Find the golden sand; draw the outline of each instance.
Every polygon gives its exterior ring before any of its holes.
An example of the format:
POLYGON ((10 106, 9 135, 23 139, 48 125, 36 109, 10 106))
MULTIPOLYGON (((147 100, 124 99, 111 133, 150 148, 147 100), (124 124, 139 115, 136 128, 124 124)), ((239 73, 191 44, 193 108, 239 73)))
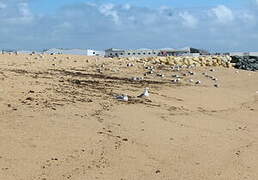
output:
POLYGON ((94 57, 57 55, 0 55, 0 180, 61 180, 65 179, 80 180, 96 179, 105 180, 222 180, 253 180, 258 179, 258 96, 258 73, 218 67, 213 67, 214 71, 210 71, 210 67, 200 67, 192 69, 194 75, 188 75, 189 69, 174 71, 167 65, 144 63, 138 60, 107 59, 94 57), (143 92, 145 87, 149 87, 150 96, 147 100, 136 97, 143 92), (128 102, 117 101, 115 95, 127 94, 129 98, 128 102), (153 66, 155 73, 144 76, 147 66, 153 66), (178 83, 172 83, 173 75, 178 75, 182 80, 178 83), (217 83, 201 73, 205 73, 218 79, 217 83), (135 77, 144 77, 144 80, 130 80, 135 77), (128 67, 128 62, 134 65, 128 67), (194 84, 199 80, 201 84, 194 84), (218 88, 213 86, 218 83, 218 88), (156 74, 163 74, 163 77, 156 74))

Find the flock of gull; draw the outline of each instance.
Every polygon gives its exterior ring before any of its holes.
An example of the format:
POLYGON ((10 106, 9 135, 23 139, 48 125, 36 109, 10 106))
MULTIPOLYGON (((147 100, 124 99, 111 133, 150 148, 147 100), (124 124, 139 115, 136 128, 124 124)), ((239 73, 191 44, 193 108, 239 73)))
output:
MULTIPOLYGON (((186 72, 185 73, 181 73, 181 75, 175 74, 172 75, 172 83, 176 84, 181 82, 182 81, 184 77, 196 75, 197 74, 189 69, 192 69, 195 67, 193 66, 181 66, 177 65, 175 66, 170 67, 172 71, 181 72, 179 71, 186 69, 188 69, 190 70, 186 72)), ((156 74, 158 77, 163 78, 165 77, 165 74, 158 72, 157 71, 154 66, 148 66, 145 64, 144 63, 144 68, 148 71, 144 73, 144 77, 133 77, 132 78, 133 81, 140 81, 145 79, 143 78, 147 76, 147 75, 151 75, 156 74)), ((219 86, 219 84, 217 84, 218 79, 217 78, 205 72, 201 74, 203 75, 203 76, 211 80, 215 83, 214 86, 214 87, 218 88, 219 86)), ((138 98, 146 98, 150 96, 149 89, 147 86, 141 94, 136 97, 138 98)), ((117 98, 115 99, 122 101, 128 101, 129 99, 128 95, 127 94, 123 94, 115 97, 117 98)), ((201 80, 197 80, 189 79, 188 82, 197 85, 202 84, 202 82, 201 80)), ((135 65, 131 63, 129 63, 128 62, 127 67, 132 67, 135 65)), ((215 72, 215 69, 210 69, 210 72, 215 72)))

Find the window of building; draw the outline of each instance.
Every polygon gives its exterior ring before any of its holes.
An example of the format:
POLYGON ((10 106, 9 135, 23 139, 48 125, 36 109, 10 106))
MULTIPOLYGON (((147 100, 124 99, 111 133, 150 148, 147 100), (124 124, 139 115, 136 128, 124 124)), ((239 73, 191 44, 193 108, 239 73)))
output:
POLYGON ((118 53, 115 53, 116 56, 118 56, 118 53))
POLYGON ((149 52, 148 54, 150 55, 152 53, 149 52))
POLYGON ((96 54, 94 51, 93 54, 96 54))
POLYGON ((111 56, 114 54, 110 53, 111 56))
POLYGON ((156 52, 153 52, 153 54, 156 54, 156 52))
POLYGON ((132 54, 135 55, 135 53, 132 54))
POLYGON ((128 53, 129 56, 131 53, 128 53))
POLYGON ((143 54, 145 55, 147 53, 144 52, 143 54))
POLYGON ((138 53, 138 55, 141 55, 141 53, 138 53))
POLYGON ((120 53, 120 55, 123 55, 123 53, 120 53))

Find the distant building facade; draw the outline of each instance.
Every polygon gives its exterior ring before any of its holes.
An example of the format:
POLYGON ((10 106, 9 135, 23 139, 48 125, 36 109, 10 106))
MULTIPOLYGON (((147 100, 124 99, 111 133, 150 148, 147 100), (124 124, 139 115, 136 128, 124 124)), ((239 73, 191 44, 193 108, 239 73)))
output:
POLYGON ((130 50, 116 49, 113 48, 105 50, 105 57, 150 57, 159 56, 161 52, 161 50, 154 50, 144 49, 130 50))
POLYGON ((19 50, 21 51, 17 51, 17 54, 42 54, 42 52, 33 51, 19 50))
POLYGON ((104 51, 100 51, 89 49, 63 49, 53 48, 51 49, 45 50, 44 53, 47 54, 61 54, 74 55, 78 55, 95 56, 104 56, 104 51))
POLYGON ((164 56, 195 56, 193 57, 197 56, 204 55, 209 55, 209 52, 204 50, 194 48, 190 47, 182 49, 163 50, 162 49, 161 54, 164 56))
POLYGON ((113 48, 105 50, 105 57, 147 57, 166 56, 194 56, 207 55, 210 53, 204 50, 193 48, 186 48, 178 50, 174 49, 170 49, 154 50, 144 49, 128 50, 118 49, 113 48))

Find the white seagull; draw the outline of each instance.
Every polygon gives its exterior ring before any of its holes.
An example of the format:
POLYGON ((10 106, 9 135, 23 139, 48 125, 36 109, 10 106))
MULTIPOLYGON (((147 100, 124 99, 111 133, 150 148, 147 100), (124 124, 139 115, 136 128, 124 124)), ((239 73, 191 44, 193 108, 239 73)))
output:
POLYGON ((121 101, 128 101, 128 97, 127 94, 124 94, 120 96, 116 96, 116 100, 117 99, 121 101))
POLYGON ((182 80, 179 78, 175 78, 177 79, 173 79, 172 82, 174 83, 178 83, 182 80))
POLYGON ((199 79, 198 82, 197 80, 195 84, 201 84, 201 81, 199 79))
POLYGON ((148 89, 150 88, 145 88, 143 93, 136 97, 142 98, 147 97, 149 97, 149 94, 148 89))

